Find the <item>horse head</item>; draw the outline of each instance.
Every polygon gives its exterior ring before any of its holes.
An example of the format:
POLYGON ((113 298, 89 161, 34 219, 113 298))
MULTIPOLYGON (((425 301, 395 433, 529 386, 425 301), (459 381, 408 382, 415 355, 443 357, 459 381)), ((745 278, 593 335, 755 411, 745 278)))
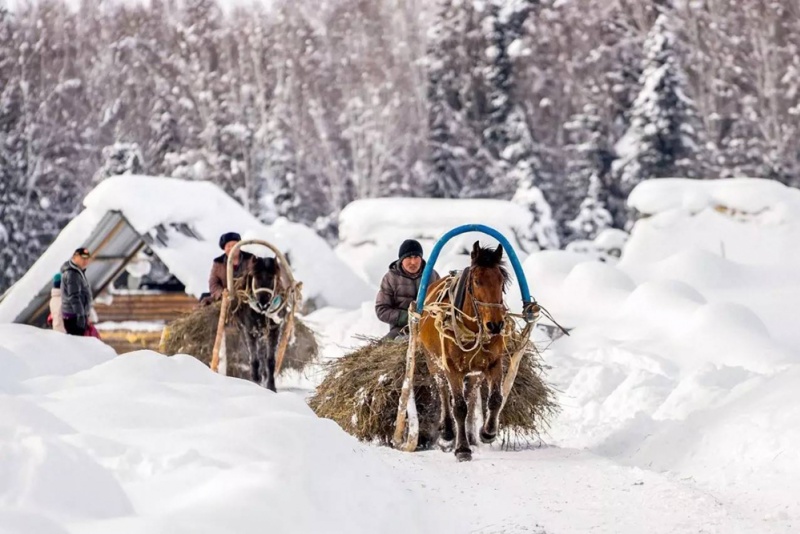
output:
POLYGON ((504 290, 509 281, 509 275, 504 265, 502 245, 498 245, 496 249, 481 246, 476 240, 471 253, 470 282, 468 288, 475 311, 476 317, 491 335, 499 335, 503 332, 506 309, 503 300, 504 290))
POLYGON ((246 278, 248 281, 248 290, 251 308, 260 313, 266 313, 277 306, 273 299, 280 297, 280 266, 278 262, 275 258, 266 258, 256 257, 250 263, 246 278))

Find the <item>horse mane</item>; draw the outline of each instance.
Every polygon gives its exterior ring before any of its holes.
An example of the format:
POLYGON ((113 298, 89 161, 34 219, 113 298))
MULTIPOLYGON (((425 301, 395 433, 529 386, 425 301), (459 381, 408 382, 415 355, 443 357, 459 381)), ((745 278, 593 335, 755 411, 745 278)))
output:
POLYGON ((503 278, 504 289, 510 282, 510 274, 502 257, 498 258, 495 252, 497 250, 490 247, 479 246, 477 250, 477 254, 473 254, 471 262, 472 267, 476 267, 492 269, 495 268, 499 269, 503 278))

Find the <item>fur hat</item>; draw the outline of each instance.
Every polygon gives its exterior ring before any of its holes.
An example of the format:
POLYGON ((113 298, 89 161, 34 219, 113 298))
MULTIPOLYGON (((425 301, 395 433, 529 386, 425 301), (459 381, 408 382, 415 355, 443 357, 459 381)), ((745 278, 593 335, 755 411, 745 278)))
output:
POLYGON ((241 237, 239 233, 233 232, 229 232, 222 234, 219 240, 219 244, 220 248, 224 250, 225 246, 228 242, 235 241, 241 241, 241 237))

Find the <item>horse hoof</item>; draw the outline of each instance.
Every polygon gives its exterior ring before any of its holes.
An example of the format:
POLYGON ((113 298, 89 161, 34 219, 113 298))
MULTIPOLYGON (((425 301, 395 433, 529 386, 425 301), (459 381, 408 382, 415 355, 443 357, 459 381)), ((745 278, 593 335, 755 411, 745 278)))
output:
POLYGON ((487 433, 482 430, 480 432, 480 438, 483 443, 488 444, 492 443, 496 440, 497 436, 497 434, 491 434, 487 433))
POLYGON ((474 447, 475 446, 479 445, 479 441, 478 440, 474 434, 471 433, 467 435, 467 440, 470 446, 474 447))
POLYGON ((458 451, 455 453, 456 457, 459 462, 471 461, 472 459, 472 455, 471 451, 467 450, 468 451, 458 451))

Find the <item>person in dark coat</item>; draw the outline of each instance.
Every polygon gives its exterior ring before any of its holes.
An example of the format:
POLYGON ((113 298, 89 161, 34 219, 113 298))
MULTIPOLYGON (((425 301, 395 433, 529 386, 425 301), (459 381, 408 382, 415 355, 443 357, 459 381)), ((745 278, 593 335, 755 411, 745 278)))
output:
MULTIPOLYGON (((241 240, 241 236, 235 232, 229 232, 224 234, 220 237, 219 244, 224 253, 213 260, 212 267, 209 277, 209 285, 210 299, 204 299, 204 305, 222 298, 223 291, 227 288, 227 270, 228 256, 237 243, 241 240)), ((234 278, 240 277, 246 271, 254 257, 253 255, 243 251, 237 250, 233 258, 234 266, 234 278)))
POLYGON ((61 267, 61 316, 63 317, 64 325, 67 334, 78 336, 84 336, 88 328, 89 316, 92 306, 92 298, 91 287, 86 276, 85 271, 91 260, 91 252, 85 248, 79 248, 74 253, 71 259, 61 267))
MULTIPOLYGON (((390 331, 385 338, 396 339, 408 325, 408 309, 411 302, 415 301, 420 287, 421 277, 426 265, 421 244, 415 240, 406 240, 401 244, 398 254, 398 259, 389 265, 389 270, 383 278, 376 299, 375 309, 379 320, 389 325, 390 331)), ((434 270, 431 274, 429 282, 431 284, 440 278, 439 274, 434 270)))

